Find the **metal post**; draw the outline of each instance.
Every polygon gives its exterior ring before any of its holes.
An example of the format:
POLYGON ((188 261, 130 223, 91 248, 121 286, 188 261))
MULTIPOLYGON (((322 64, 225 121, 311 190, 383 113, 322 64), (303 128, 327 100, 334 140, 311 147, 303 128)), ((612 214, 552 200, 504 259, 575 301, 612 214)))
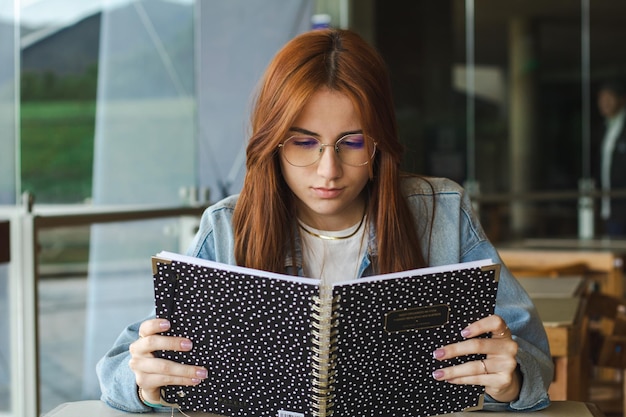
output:
POLYGON ((38 416, 40 408, 38 389, 37 312, 36 302, 37 298, 36 270, 35 259, 36 254, 34 218, 32 214, 20 210, 11 216, 11 225, 10 229, 12 258, 9 264, 9 303, 11 321, 10 332, 11 360, 11 371, 12 388, 11 393, 13 416, 18 417, 38 416))
POLYGON ((593 194, 595 185, 593 178, 584 178, 578 181, 580 196, 578 200, 578 235, 579 239, 592 239, 594 236, 594 205, 593 194))
POLYGON ((466 0, 465 5, 465 16, 466 56, 466 115, 467 145, 466 168, 467 171, 466 178, 468 184, 474 184, 476 181, 476 175, 475 162, 476 158, 475 145, 475 44, 474 39, 475 29, 474 0, 466 0))

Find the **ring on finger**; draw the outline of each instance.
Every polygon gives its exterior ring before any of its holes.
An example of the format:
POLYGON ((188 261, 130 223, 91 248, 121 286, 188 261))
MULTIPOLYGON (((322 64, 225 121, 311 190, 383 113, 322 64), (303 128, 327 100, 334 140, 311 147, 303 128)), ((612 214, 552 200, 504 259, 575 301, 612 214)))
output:
POLYGON ((485 361, 486 360, 482 359, 481 358, 480 363, 483 367, 483 374, 487 375, 490 372, 488 371, 487 370, 487 365, 485 365, 485 361))
POLYGON ((480 362, 482 365, 484 372, 484 374, 488 374, 488 371, 486 365, 483 358, 482 360, 481 358, 480 362))

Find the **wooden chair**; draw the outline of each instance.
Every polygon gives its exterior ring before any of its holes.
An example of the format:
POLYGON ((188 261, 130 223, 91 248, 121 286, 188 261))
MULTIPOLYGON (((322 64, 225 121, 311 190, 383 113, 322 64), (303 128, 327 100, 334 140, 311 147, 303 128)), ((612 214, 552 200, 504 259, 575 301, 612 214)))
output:
POLYGON ((556 277, 567 275, 581 275, 594 283, 600 292, 622 298, 624 294, 623 285, 623 260, 620 255, 607 251, 575 250, 543 249, 523 249, 499 248, 498 251, 502 259, 514 276, 519 277, 546 276, 556 277))
POLYGON ((593 292, 585 297, 583 308, 583 326, 584 330, 582 344, 584 354, 589 361, 590 401, 596 403, 606 413, 621 413, 626 416, 626 386, 625 382, 626 372, 626 300, 598 292, 593 292), (606 370, 614 370, 611 372, 606 373, 606 370))

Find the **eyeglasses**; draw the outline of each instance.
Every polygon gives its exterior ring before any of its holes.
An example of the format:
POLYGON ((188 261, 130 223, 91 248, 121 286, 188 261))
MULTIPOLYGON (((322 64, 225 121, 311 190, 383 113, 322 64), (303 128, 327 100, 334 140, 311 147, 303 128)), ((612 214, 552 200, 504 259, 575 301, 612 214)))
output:
POLYGON ((362 166, 368 164, 373 157, 376 151, 376 142, 372 142, 373 146, 369 147, 363 134, 349 134, 340 138, 333 144, 324 144, 316 138, 311 136, 291 136, 278 146, 282 149, 283 155, 288 163, 294 166, 301 167, 309 166, 319 161, 323 153, 325 147, 332 146, 342 163, 352 166, 362 166))

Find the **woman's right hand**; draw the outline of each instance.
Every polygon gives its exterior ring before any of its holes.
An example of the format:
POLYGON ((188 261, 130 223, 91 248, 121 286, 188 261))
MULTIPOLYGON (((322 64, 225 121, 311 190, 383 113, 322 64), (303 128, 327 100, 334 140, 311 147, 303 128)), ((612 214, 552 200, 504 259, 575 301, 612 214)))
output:
POLYGON ((160 387, 170 385, 192 386, 198 384, 209 375, 207 369, 196 366, 180 364, 167 359, 156 358, 152 352, 161 350, 174 351, 190 351, 192 347, 192 341, 186 338, 160 335, 160 333, 169 329, 171 324, 165 319, 151 319, 143 322, 139 329, 139 338, 128 347, 131 355, 129 365, 135 375, 137 386, 141 389, 143 398, 148 402, 155 404, 160 404, 160 387))

